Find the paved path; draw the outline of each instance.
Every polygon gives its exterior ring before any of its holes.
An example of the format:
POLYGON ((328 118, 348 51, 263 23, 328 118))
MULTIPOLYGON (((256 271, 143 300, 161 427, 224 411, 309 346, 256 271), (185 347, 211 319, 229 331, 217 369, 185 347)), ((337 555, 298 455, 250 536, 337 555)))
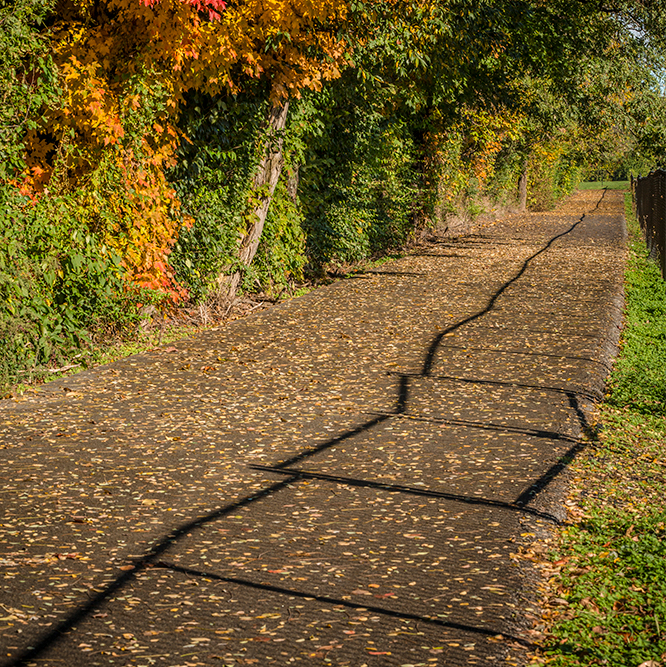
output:
POLYGON ((435 241, 416 253, 180 343, 52 383, 26 399, 2 402, 0 421, 2 468, 0 664, 53 666, 130 665, 447 665, 502 664, 508 651, 530 643, 531 573, 512 556, 518 544, 564 517, 558 485, 562 456, 576 452, 588 405, 601 392, 618 320, 624 247, 621 193, 586 192, 576 195, 554 213, 516 217, 484 229, 481 235, 435 241))

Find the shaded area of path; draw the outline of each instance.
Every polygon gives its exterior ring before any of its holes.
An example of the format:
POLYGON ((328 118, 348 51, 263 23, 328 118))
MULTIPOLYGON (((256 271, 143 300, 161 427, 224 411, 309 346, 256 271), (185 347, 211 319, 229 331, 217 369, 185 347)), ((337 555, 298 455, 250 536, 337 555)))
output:
POLYGON ((518 544, 562 519, 560 474, 578 450, 591 404, 600 397, 618 331, 624 246, 622 193, 586 191, 571 198, 555 212, 508 219, 475 236, 435 241, 413 254, 176 345, 52 383, 33 396, 1 406, 0 445, 3 449, 0 654, 5 665, 211 665, 215 664, 440 665, 501 664, 510 648, 530 647, 531 573, 514 557, 518 544))

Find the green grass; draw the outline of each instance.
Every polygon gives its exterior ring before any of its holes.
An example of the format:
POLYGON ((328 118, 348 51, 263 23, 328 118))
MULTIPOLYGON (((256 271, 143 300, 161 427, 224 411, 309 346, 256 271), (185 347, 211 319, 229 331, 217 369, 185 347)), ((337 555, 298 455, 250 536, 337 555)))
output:
POLYGON ((648 415, 666 415, 666 288, 657 264, 648 260, 648 253, 635 222, 632 231, 633 243, 625 279, 625 290, 627 297, 625 318, 627 325, 623 335, 622 353, 616 363, 611 382, 611 392, 607 405, 618 408, 626 407, 633 411, 648 415))
POLYGON ((570 494, 579 508, 579 521, 562 532, 557 552, 551 558, 559 572, 551 582, 550 600, 543 609, 547 627, 542 650, 533 663, 565 667, 601 665, 612 667, 637 667, 650 660, 662 666, 666 657, 666 289, 656 266, 650 261, 629 205, 627 215, 631 237, 630 255, 626 275, 626 320, 620 356, 612 374, 608 396, 600 408, 597 437, 590 443, 587 453, 570 466, 576 479, 570 494))
POLYGON ((591 182, 584 182, 579 184, 579 189, 584 190, 615 189, 629 189, 630 185, 630 181, 593 181, 591 182))
MULTIPOLYGON (((72 357, 64 366, 74 366, 62 372, 53 372, 46 369, 37 369, 25 373, 23 382, 7 387, 3 387, 0 398, 9 398, 20 395, 42 384, 61 378, 77 374, 84 370, 96 367, 134 355, 145 352, 158 346, 160 336, 159 329, 148 332, 139 331, 131 337, 106 338, 87 347, 78 354, 72 357)), ((165 345, 189 337, 205 327, 191 325, 173 324, 165 327, 162 337, 161 345, 165 345)))

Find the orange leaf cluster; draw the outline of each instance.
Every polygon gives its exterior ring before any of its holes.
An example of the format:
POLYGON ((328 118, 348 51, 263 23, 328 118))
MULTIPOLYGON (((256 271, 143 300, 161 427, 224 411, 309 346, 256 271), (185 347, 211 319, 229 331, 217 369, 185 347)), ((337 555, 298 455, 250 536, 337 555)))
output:
POLYGON ((79 161, 94 160, 100 149, 121 142, 127 130, 120 121, 124 105, 136 107, 144 102, 136 92, 136 79, 146 82, 146 94, 153 95, 153 85, 159 85, 165 94, 164 126, 174 119, 187 90, 196 89, 213 95, 224 89, 238 89, 240 76, 268 77, 278 95, 298 95, 303 88, 319 89, 322 80, 338 77, 340 65, 345 56, 345 46, 325 26, 343 19, 346 13, 346 4, 337 0, 242 0, 230 7, 222 0, 61 0, 56 9, 57 22, 53 27, 53 53, 65 92, 63 106, 48 117, 48 133, 36 135, 33 142, 33 159, 42 162, 64 137, 72 137, 79 161))
POLYGON ((116 246, 124 246, 125 265, 133 279, 141 284, 173 290, 174 285, 166 257, 179 229, 178 203, 163 171, 173 163, 178 137, 174 125, 186 93, 194 89, 213 95, 223 90, 237 90, 242 77, 269 77, 275 96, 299 95, 303 88, 319 89, 323 80, 338 77, 346 46, 327 27, 343 19, 348 8, 339 0, 240 0, 229 7, 224 0, 58 0, 51 29, 53 58, 58 68, 63 92, 63 105, 48 112, 42 127, 28 136, 28 163, 33 171, 24 180, 24 189, 40 189, 56 171, 67 187, 83 184, 111 152, 117 165, 123 165, 125 175, 118 183, 121 219, 133 218, 135 224, 119 226, 116 246))

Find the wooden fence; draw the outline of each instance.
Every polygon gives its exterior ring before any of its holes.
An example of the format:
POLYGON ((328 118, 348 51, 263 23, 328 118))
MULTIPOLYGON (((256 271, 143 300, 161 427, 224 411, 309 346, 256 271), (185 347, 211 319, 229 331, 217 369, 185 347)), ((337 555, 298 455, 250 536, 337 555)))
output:
POLYGON ((666 170, 657 170, 644 177, 631 178, 631 183, 634 209, 649 250, 650 256, 658 262, 661 269, 662 277, 666 278, 666 170))

